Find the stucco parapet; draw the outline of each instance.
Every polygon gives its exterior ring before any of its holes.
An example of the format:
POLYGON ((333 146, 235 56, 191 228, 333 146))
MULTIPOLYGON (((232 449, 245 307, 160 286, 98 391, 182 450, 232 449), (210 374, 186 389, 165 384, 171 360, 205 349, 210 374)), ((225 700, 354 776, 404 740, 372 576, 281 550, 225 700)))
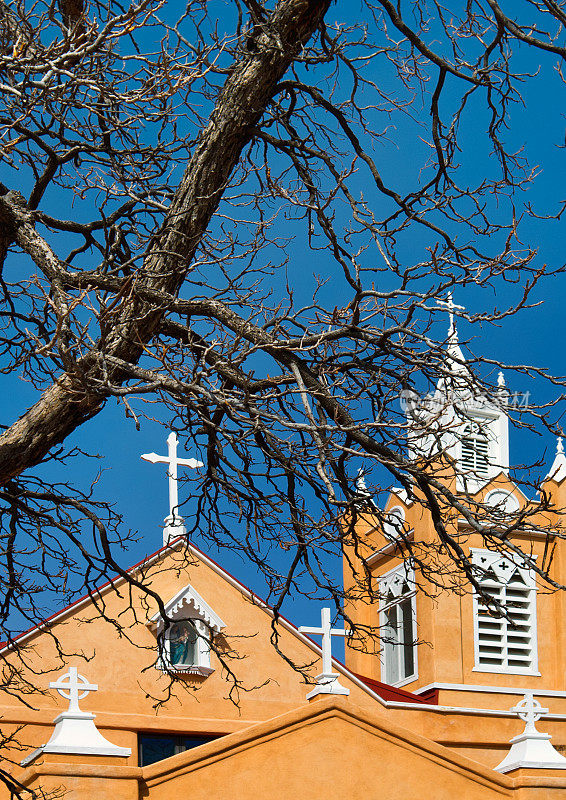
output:
MULTIPOLYGON (((142 714, 116 713, 95 709, 99 729, 134 730, 159 730, 159 725, 162 720, 164 730, 175 732, 185 732, 188 725, 194 732, 213 733, 225 733, 238 731, 260 722, 261 719, 253 718, 245 720, 218 717, 166 716, 160 717, 153 714, 142 714)), ((35 709, 23 709, 17 706, 0 706, 0 714, 3 724, 13 723, 31 725, 36 725, 40 727, 53 728, 53 713, 58 710, 53 707, 43 707, 35 709)))
POLYGON ((62 763, 48 764, 42 763, 28 768, 22 772, 18 779, 22 784, 27 785, 39 778, 47 776, 66 777, 100 778, 111 779, 138 780, 142 777, 142 769, 139 767, 102 764, 98 765, 88 765, 77 763, 62 763))
POLYGON ((539 769, 535 770, 526 768, 519 768, 508 774, 513 782, 514 788, 547 788, 566 789, 566 776, 563 771, 550 769, 539 769))
POLYGON ((353 704, 350 700, 336 696, 329 696, 307 706, 251 727, 244 731, 227 736, 198 748, 198 752, 189 750, 143 769, 143 778, 148 787, 161 783, 230 756, 234 752, 258 745, 296 729, 334 718, 339 718, 384 737, 397 740, 406 748, 422 752, 430 759, 443 764, 447 768, 468 776, 480 783, 499 791, 505 796, 512 796, 513 781, 504 775, 499 775, 492 770, 464 756, 455 753, 416 733, 393 722, 389 714, 376 714, 353 704))

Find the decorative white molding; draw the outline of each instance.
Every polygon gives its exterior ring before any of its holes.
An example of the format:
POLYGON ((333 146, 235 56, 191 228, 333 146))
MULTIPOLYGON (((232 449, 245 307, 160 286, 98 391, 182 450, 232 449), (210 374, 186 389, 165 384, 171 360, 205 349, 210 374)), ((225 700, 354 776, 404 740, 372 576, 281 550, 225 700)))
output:
POLYGON ((433 689, 466 692, 505 694, 510 694, 519 696, 523 696, 529 691, 534 695, 544 697, 551 697, 566 698, 566 691, 537 689, 538 690, 530 690, 518 687, 504 687, 484 685, 468 684, 462 684, 435 682, 418 688, 413 691, 414 694, 423 694, 433 689))
POLYGON ((90 713, 81 711, 79 707, 79 700, 85 698, 89 692, 98 690, 98 685, 88 683, 87 679, 77 671, 77 667, 70 667, 68 672, 56 681, 49 684, 50 688, 56 689, 60 695, 69 700, 69 709, 55 718, 55 728, 48 742, 35 750, 20 762, 23 767, 31 763, 39 756, 44 753, 91 755, 126 757, 131 756, 131 749, 117 746, 108 741, 97 729, 94 723, 95 715, 90 713))
MULTIPOLYGON (((384 705, 388 708, 395 708, 409 710, 419 712, 423 711, 426 712, 446 713, 452 715, 491 717, 512 718, 516 716, 509 710, 490 709, 453 706, 435 705, 427 703, 418 704, 398 701, 384 701, 384 705)), ((548 714, 548 720, 562 721, 566 721, 566 714, 548 714)))
POLYGON ((212 674, 215 670, 213 667, 202 665, 180 665, 176 664, 168 667, 162 666, 162 670, 170 673, 181 674, 199 675, 197 676, 207 677, 212 674))
MULTIPOLYGON (((173 619, 178 618, 182 615, 185 618, 195 618, 200 619, 213 631, 218 634, 226 625, 219 616, 193 587, 189 584, 178 592, 165 606, 165 611, 167 616, 173 619)), ((149 620, 148 624, 159 629, 163 626, 163 619, 159 611, 149 620)))
POLYGON ((165 613, 168 618, 179 622, 187 621, 193 624, 196 632, 195 653, 194 663, 184 664, 171 662, 171 627, 164 631, 164 620, 159 611, 148 621, 147 625, 153 628, 160 642, 160 655, 156 664, 157 668, 166 673, 197 675, 207 677, 215 671, 210 662, 210 639, 214 634, 218 634, 225 626, 224 622, 194 588, 189 584, 178 592, 165 606, 165 613))
MULTIPOLYGON (((519 556, 510 553, 502 554, 496 551, 488 550, 477 548, 470 548, 470 552, 472 556, 472 564, 480 569, 484 573, 490 570, 495 574, 498 582, 504 585, 508 583, 516 571, 520 571, 519 572, 526 585, 534 587, 535 585, 533 575, 529 567, 519 560, 519 556)), ((525 558, 536 560, 537 556, 525 554, 525 558)), ((483 574, 479 579, 483 581, 483 574)))
POLYGON ((537 731, 535 723, 542 716, 548 714, 549 709, 543 707, 533 696, 532 691, 525 694, 524 699, 510 710, 515 713, 525 722, 525 728, 522 734, 511 739, 511 750, 499 765, 494 768, 497 772, 506 773, 519 768, 542 769, 566 769, 566 758, 557 752, 550 742, 551 736, 537 731))
MULTIPOLYGON (((411 542, 414 538, 414 530, 412 527, 406 534, 404 538, 394 542, 390 542, 372 553, 365 559, 367 566, 371 568, 375 566, 383 560, 391 555, 398 553, 402 550, 406 542, 411 542)), ((374 530, 378 530, 376 527, 374 530)))
MULTIPOLYGON (((400 598, 403 594, 403 583, 410 586, 410 592, 413 592, 416 588, 413 563, 411 559, 407 559, 402 564, 397 566, 379 578, 379 592, 382 598, 391 593, 395 599, 400 598)), ((382 611, 386 603, 382 602, 382 611)), ((405 592, 405 597, 409 594, 405 592)))

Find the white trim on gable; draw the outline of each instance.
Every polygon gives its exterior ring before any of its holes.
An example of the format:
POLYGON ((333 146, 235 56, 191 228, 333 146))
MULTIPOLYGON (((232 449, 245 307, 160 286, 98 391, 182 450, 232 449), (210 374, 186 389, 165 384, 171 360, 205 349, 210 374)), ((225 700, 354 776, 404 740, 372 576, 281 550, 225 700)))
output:
MULTIPOLYGON (((184 612, 191 618, 197 618, 201 620, 212 630, 218 634, 226 625, 219 616, 193 587, 189 584, 181 589, 174 597, 165 604, 165 612, 168 617, 174 618, 184 612)), ((162 617, 159 611, 149 620, 148 624, 159 627, 162 622, 162 617)))

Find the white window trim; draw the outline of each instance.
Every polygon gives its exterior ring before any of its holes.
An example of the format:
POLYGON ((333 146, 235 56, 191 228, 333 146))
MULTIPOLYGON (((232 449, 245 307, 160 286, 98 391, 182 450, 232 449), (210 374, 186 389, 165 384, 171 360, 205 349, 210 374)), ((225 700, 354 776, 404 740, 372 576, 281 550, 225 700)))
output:
POLYGON ((188 617, 186 618, 180 618, 175 621, 179 622, 187 620, 194 623, 197 636, 195 645, 196 649, 195 664, 176 664, 171 662, 171 642, 170 635, 172 628, 170 627, 165 633, 163 647, 163 652, 160 658, 161 663, 160 666, 161 670, 166 672, 195 674, 203 676, 207 676, 215 672, 210 663, 210 638, 211 634, 210 630, 203 621, 195 618, 188 617))
MULTIPOLYGON (((418 675, 417 623, 416 616, 416 588, 413 562, 409 559, 378 578, 378 588, 380 595, 384 594, 387 590, 386 584, 398 573, 402 573, 409 584, 415 585, 415 589, 386 604, 380 598, 379 612, 380 630, 384 628, 386 624, 385 612, 393 606, 399 604, 406 599, 411 599, 413 664, 413 673, 390 685, 399 688, 417 679, 418 675)), ((380 657, 381 680, 386 683, 385 649, 382 645, 380 657)), ((399 647, 400 653, 403 648, 399 647)))
POLYGON ((188 620, 194 623, 197 635, 195 664, 188 665, 172 664, 170 660, 170 627, 165 631, 164 620, 159 612, 150 619, 148 625, 153 629, 158 641, 161 636, 161 651, 156 663, 156 667, 163 672, 179 674, 191 674, 206 677, 215 671, 211 665, 210 654, 210 644, 213 637, 226 627, 222 620, 190 584, 178 592, 165 606, 166 616, 174 621, 181 621, 188 620))
MULTIPOLYGON (((510 556, 504 559, 520 569, 523 575, 528 581, 527 585, 531 593, 530 599, 531 611, 530 621, 532 652, 531 666, 527 668, 513 667, 502 667, 479 664, 479 634, 478 595, 474 591, 473 598, 473 621, 474 643, 474 663, 473 672, 499 674, 541 676, 538 667, 537 601, 537 588, 534 576, 525 566, 514 562, 510 556)), ((471 548, 472 562, 480 556, 488 556, 493 565, 504 558, 500 553, 478 548, 471 548)), ((531 556, 534 560, 537 556, 531 556)))

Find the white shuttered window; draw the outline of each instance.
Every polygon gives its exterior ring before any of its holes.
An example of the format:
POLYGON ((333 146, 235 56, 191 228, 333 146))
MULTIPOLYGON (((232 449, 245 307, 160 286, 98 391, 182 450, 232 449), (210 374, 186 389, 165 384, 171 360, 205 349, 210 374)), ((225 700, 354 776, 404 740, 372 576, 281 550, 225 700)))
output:
POLYGON ((472 562, 479 570, 481 585, 486 597, 474 596, 475 669, 484 672, 534 673, 537 669, 536 614, 536 586, 532 573, 527 569, 514 563, 491 551, 472 550, 472 562), (488 597, 500 603, 505 612, 489 602, 488 597))
POLYGON ((474 423, 470 423, 465 426, 461 442, 461 468, 464 473, 470 475, 477 477, 487 477, 489 470, 489 444, 487 436, 478 424, 474 423))

